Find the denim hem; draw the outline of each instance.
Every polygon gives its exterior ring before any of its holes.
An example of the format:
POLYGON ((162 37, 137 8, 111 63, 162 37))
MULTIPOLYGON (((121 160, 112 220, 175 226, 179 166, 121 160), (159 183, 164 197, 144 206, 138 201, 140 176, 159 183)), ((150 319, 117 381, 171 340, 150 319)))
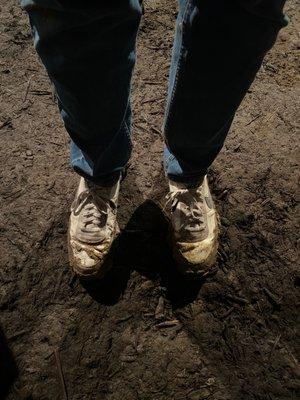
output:
POLYGON ((116 171, 110 174, 105 175, 96 177, 91 176, 87 174, 77 166, 74 166, 73 169, 76 173, 88 181, 93 182, 95 185, 103 187, 110 187, 116 184, 117 182, 123 174, 123 170, 121 171, 116 171))
POLYGON ((204 178, 207 173, 207 171, 204 173, 203 171, 201 174, 193 175, 187 176, 189 175, 175 175, 168 173, 167 176, 170 180, 175 182, 180 183, 186 184, 190 188, 199 186, 203 182, 204 178))

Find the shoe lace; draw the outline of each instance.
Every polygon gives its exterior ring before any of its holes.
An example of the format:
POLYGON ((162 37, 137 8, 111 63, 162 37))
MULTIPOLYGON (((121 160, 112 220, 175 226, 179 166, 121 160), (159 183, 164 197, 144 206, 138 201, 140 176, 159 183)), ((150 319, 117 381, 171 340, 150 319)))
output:
POLYGON ((201 231, 205 230, 204 220, 203 213, 203 199, 202 195, 196 194, 196 190, 190 189, 178 189, 173 192, 169 192, 166 197, 167 197, 166 205, 171 211, 173 214, 178 207, 179 204, 180 218, 176 218, 176 226, 175 228, 177 231, 186 230, 190 232, 201 231))
POLYGON ((105 226, 107 218, 108 213, 107 212, 107 200, 103 198, 97 193, 97 200, 90 189, 85 191, 81 192, 77 199, 77 202, 74 209, 74 214, 77 215, 81 214, 82 220, 82 225, 81 230, 84 231, 88 230, 91 231, 98 229, 105 226))

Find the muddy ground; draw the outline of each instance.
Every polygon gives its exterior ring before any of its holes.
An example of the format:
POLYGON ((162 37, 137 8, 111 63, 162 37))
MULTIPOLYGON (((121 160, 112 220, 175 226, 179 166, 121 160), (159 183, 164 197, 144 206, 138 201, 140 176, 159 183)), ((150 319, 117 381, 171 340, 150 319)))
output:
POLYGON ((105 280, 93 285, 83 285, 73 278, 68 266, 66 243, 68 211, 78 179, 68 165, 68 139, 58 115, 47 77, 34 52, 26 16, 20 11, 17 0, 8 0, 0 4, 0 77, 1 81, 0 138, 0 208, 1 285, 0 290, 1 327, 0 332, 0 398, 23 400, 103 400, 296 400, 300 394, 296 331, 300 278, 297 262, 296 242, 299 230, 296 217, 297 159, 297 94, 297 27, 296 1, 290 1, 286 9, 292 22, 281 33, 276 46, 269 55, 239 111, 225 147, 211 170, 210 181, 221 216, 222 236, 216 274, 203 282, 186 282, 178 275, 166 242, 167 223, 160 209, 161 198, 165 188, 161 165, 162 141, 159 132, 162 122, 170 55, 176 11, 175 1, 148 1, 139 37, 139 61, 135 72, 133 93, 134 115, 134 152, 128 174, 122 188, 119 215, 122 232, 113 249, 113 269, 105 280), (55 354, 59 355, 68 397, 64 395, 55 354), (164 321, 174 321, 168 328, 164 321))

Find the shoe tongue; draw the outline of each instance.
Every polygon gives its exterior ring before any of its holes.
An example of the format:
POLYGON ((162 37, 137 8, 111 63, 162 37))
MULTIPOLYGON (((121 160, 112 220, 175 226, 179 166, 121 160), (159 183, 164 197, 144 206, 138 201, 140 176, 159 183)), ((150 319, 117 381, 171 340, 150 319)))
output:
POLYGON ((183 183, 173 181, 169 180, 169 186, 171 191, 181 190, 184 189, 188 189, 187 185, 186 185, 183 183))
POLYGON ((175 192, 178 190, 188 190, 192 192, 197 191, 201 185, 200 184, 195 186, 196 185, 181 183, 182 182, 177 182, 169 180, 169 183, 170 191, 174 191, 175 192))
POLYGON ((117 202, 119 187, 119 183, 118 183, 111 187, 101 187, 89 182, 88 185, 95 202, 98 204, 99 202, 102 203, 103 201, 108 202, 112 205, 117 206, 117 202))

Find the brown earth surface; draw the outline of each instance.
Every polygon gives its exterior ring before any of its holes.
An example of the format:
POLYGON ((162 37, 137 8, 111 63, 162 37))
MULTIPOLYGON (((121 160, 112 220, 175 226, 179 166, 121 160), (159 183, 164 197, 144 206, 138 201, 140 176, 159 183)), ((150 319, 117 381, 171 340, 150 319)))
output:
POLYGON ((119 219, 122 230, 112 252, 114 266, 106 279, 94 284, 84 285, 74 279, 68 266, 66 239, 68 211, 78 179, 68 165, 68 138, 61 123, 46 74, 34 52, 26 15, 22 13, 16 0, 2 0, 0 6, 0 102, 0 180, 0 282, 0 399, 45 400, 119 400, 296 400, 300 394, 297 337, 297 328, 300 278, 296 247, 299 228, 296 217, 298 164, 297 133, 299 83, 297 79, 297 25, 299 21, 296 1, 291 0, 285 8, 292 22, 281 32, 277 44, 268 56, 254 84, 239 110, 226 145, 211 170, 210 181, 221 217, 222 233, 216 274, 202 282, 187 282, 177 273, 166 239, 168 225, 160 206, 166 186, 161 167, 162 141, 159 133, 162 122, 170 55, 176 12, 176 1, 148 0, 139 36, 138 53, 139 57, 134 79, 133 97, 134 113, 134 151, 127 177, 122 188, 119 211, 119 219), (61 365, 68 396, 63 394, 59 365, 61 365))

